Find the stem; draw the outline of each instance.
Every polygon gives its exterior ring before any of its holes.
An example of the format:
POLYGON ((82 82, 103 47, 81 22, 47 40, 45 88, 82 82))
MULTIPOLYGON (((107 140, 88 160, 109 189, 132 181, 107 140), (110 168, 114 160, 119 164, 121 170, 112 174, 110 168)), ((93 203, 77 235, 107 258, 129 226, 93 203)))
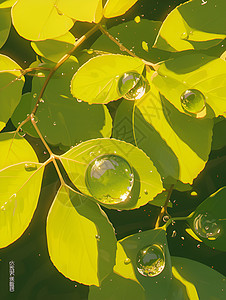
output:
POLYGON ((74 47, 58 61, 56 65, 52 68, 45 81, 43 85, 39 95, 35 106, 32 112, 32 113, 34 116, 38 108, 39 103, 44 93, 49 81, 56 71, 71 55, 80 45, 96 31, 98 30, 99 26, 98 24, 97 24, 79 39, 75 42, 74 47))
POLYGON ((158 217, 155 225, 155 229, 159 228, 160 227, 160 223, 163 217, 167 212, 167 207, 172 193, 174 186, 173 184, 172 184, 169 189, 168 192, 167 197, 165 201, 164 206, 162 208, 160 213, 158 217))
POLYGON ((117 44, 121 51, 125 51, 126 52, 133 57, 140 59, 144 64, 150 66, 155 70, 159 69, 158 68, 158 64, 154 64, 139 57, 134 53, 127 48, 113 37, 108 31, 103 28, 103 26, 99 25, 99 27, 100 31, 104 34, 116 44, 117 44))

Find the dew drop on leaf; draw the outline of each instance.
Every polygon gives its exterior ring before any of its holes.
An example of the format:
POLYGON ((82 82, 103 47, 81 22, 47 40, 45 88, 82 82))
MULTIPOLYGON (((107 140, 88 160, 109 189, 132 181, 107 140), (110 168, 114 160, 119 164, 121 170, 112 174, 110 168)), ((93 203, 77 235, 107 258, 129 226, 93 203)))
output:
POLYGON ((221 233, 221 229, 219 224, 217 220, 209 213, 205 212, 207 213, 199 214, 194 218, 193 225, 195 232, 198 236, 205 238, 212 238, 216 239, 220 234, 221 233))
POLYGON ((100 237, 101 236, 97 235, 95 237, 97 241, 100 241, 100 237))
POLYGON ((124 261, 124 264, 127 265, 131 263, 131 260, 128 258, 127 257, 124 261))
POLYGON ((119 92, 125 99, 130 100, 137 100, 143 97, 146 92, 147 92, 148 88, 148 83, 146 79, 140 74, 134 71, 129 72, 125 73, 120 77, 118 84, 118 88, 119 92))
POLYGON ((165 257, 164 252, 161 246, 156 244, 155 244, 145 247, 138 252, 136 261, 137 265, 137 269, 141 275, 146 276, 153 277, 158 275, 164 270, 165 266, 165 257))
POLYGON ((28 172, 37 170, 37 165, 33 163, 26 163, 25 166, 24 165, 26 171, 28 172))
POLYGON ((134 175, 132 169, 127 161, 123 157, 116 155, 110 154, 100 156, 91 161, 87 168, 85 176, 86 185, 92 196, 101 202, 107 204, 114 204, 123 202, 129 199, 130 194, 133 186, 134 180, 134 175))
POLYGON ((187 89, 181 96, 181 105, 184 111, 190 113, 196 114, 199 113, 205 109, 206 104, 205 97, 199 90, 193 89, 187 89))

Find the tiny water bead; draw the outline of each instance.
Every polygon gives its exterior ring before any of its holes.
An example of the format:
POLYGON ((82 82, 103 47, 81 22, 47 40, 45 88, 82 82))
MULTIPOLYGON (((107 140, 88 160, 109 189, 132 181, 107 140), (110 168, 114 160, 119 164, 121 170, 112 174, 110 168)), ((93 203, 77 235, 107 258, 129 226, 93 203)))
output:
POLYGON ((196 114, 199 113, 205 109, 206 103, 205 97, 199 90, 193 89, 187 89, 181 96, 181 105, 185 112, 196 114))
POLYGON ((120 77, 118 84, 118 88, 119 92, 125 99, 130 100, 137 100, 143 97, 143 95, 147 92, 148 88, 148 83, 146 79, 140 74, 134 71, 129 72, 125 73, 120 77))
POLYGON ((157 244, 153 244, 153 245, 148 246, 140 250, 137 255, 137 261, 136 259, 137 265, 137 269, 141 275, 146 276, 153 277, 158 275, 164 270, 165 266, 165 257, 164 252, 161 246, 157 244))
POLYGON ((88 189, 92 196, 101 202, 107 204, 115 204, 123 202, 129 199, 131 191, 133 186, 134 180, 134 176, 131 168, 129 164, 125 159, 117 155, 109 154, 100 156, 91 161, 86 170, 85 179, 86 185, 88 189))
POLYGON ((25 170, 28 172, 34 171, 37 170, 37 165, 34 163, 26 163, 24 166, 25 170))
POLYGON ((211 214, 206 212, 207 213, 199 214, 194 218, 193 225, 195 232, 198 236, 205 238, 211 238, 215 239, 220 235, 221 231, 221 230, 220 226, 218 222, 211 214))

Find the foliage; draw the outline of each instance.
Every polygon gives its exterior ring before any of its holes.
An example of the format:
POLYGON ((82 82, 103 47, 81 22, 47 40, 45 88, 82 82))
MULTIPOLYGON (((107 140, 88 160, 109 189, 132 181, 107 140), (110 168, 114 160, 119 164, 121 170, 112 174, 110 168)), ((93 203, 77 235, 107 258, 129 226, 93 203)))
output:
POLYGON ((192 0, 184 3, 172 10, 163 22, 143 19, 137 16, 134 20, 108 28, 109 19, 124 15, 138 0, 102 0, 66 1, 9 0, 0 2, 0 47, 6 43, 12 24, 19 35, 29 42, 37 58, 25 69, 8 56, 0 53, 0 131, 0 183, 0 248, 7 247, 22 236, 32 219, 42 190, 44 170, 53 165, 58 175, 60 185, 48 213, 46 224, 46 237, 50 259, 60 273, 69 279, 90 287, 89 300, 100 299, 226 299, 225 276, 204 265, 186 258, 170 256, 167 233, 176 220, 182 220, 188 227, 187 232, 194 238, 212 248, 226 252, 225 235, 226 210, 225 206, 226 188, 222 187, 212 195, 208 195, 193 212, 186 212, 188 216, 172 217, 167 211, 167 207, 172 207, 171 194, 176 191, 186 192, 193 188, 194 180, 206 166, 211 152, 225 147, 226 88, 226 68, 225 53, 219 48, 226 36, 225 0, 204 1, 192 0), (144 205, 152 205, 158 208, 154 227, 149 226, 148 230, 130 235, 117 240, 115 230, 107 214, 111 209, 116 212, 137 210, 144 205), (32 141, 38 141, 50 156, 41 163, 37 156, 39 151, 32 141), (91 29, 79 37, 75 33, 77 28, 83 27, 84 23, 91 29), (8 125, 11 121, 15 127, 15 131, 9 132, 8 125))

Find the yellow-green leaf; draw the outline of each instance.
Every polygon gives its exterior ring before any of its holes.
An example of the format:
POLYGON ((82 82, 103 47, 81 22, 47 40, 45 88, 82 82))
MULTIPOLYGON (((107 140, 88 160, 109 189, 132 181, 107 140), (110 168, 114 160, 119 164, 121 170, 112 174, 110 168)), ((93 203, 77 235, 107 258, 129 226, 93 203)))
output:
POLYGON ((13 4, 18 0, 2 0, 4 1, 1 0, 0 3, 0 8, 8 8, 13 6, 13 4))
POLYGON ((72 280, 88 285, 94 285, 99 286, 102 279, 112 272, 113 266, 115 262, 116 242, 114 230, 107 217, 97 204, 85 197, 71 191, 66 187, 61 187, 57 194, 48 214, 47 223, 47 236, 48 248, 51 260, 58 270, 65 276, 72 280))
POLYGON ((101 139, 90 140, 80 144, 70 150, 60 157, 62 163, 74 185, 83 193, 92 196, 87 187, 85 177, 87 168, 90 162, 94 160, 97 157, 109 154, 118 155, 126 160, 132 168, 134 176, 134 182, 132 190, 130 194, 131 198, 128 199, 117 204, 101 204, 109 208, 118 209, 130 209, 137 208, 145 204, 152 199, 163 190, 162 184, 160 176, 152 162, 144 153, 143 151, 130 144, 114 139, 103 138, 101 139))
POLYGON ((0 7, 0 48, 4 45, 8 37, 11 26, 11 17, 10 10, 9 8, 1 9, 1 5, 0 7))
POLYGON ((75 37, 69 32, 67 32, 67 33, 61 36, 43 41, 31 42, 31 45, 33 49, 37 54, 46 58, 54 62, 58 62, 60 58, 64 56, 69 51, 73 48, 75 41, 75 37))
POLYGON ((20 0, 15 3, 12 9, 12 21, 15 28, 19 34, 26 39, 31 40, 37 41, 41 40, 50 39, 65 34, 72 27, 74 23, 72 19, 60 13, 57 8, 55 0, 38 0, 40 1, 32 0, 20 0))
POLYGON ((32 218, 37 205, 41 186, 43 172, 44 168, 43 165, 36 162, 25 161, 25 162, 13 165, 0 170, 0 184, 1 188, 0 193, 0 248, 5 247, 12 243, 21 236, 28 226, 32 218))
POLYGON ((107 18, 111 18, 122 15, 134 5, 138 0, 122 0, 124 1, 118 0, 108 0, 105 5, 104 10, 104 16, 107 18))
POLYGON ((15 62, 10 58, 6 56, 1 54, 0 57, 0 107, 1 105, 0 114, 0 131, 4 127, 6 123, 13 113, 20 100, 25 79, 20 73, 21 67, 15 62))
POLYGON ((82 2, 79 0, 58 0, 56 5, 60 12, 67 16, 71 17, 71 18, 79 21, 99 23, 102 18, 103 15, 102 0, 83 0, 82 2))
POLYGON ((135 71, 141 74, 144 67, 144 63, 140 59, 123 55, 107 54, 92 58, 86 63, 77 71, 72 79, 71 84, 71 94, 75 97, 91 104, 94 103, 99 103, 103 104, 111 101, 116 100, 122 97, 118 90, 118 82, 121 76, 126 72, 131 71, 135 71))
POLYGON ((172 51, 182 51, 192 49, 203 49, 211 47, 217 44, 226 37, 226 25, 225 16, 226 4, 224 0, 214 0, 210 1, 192 0, 194 1, 189 1, 175 8, 167 17, 163 23, 155 43, 155 47, 163 50, 172 51))
POLYGON ((181 103, 181 96, 186 90, 193 89, 200 91, 204 95, 206 103, 207 117, 211 117, 221 115, 226 115, 226 62, 219 58, 215 59, 205 55, 192 53, 191 55, 182 55, 177 58, 169 60, 161 65, 158 70, 158 75, 154 77, 152 82, 158 89, 179 111, 184 112, 181 103))

